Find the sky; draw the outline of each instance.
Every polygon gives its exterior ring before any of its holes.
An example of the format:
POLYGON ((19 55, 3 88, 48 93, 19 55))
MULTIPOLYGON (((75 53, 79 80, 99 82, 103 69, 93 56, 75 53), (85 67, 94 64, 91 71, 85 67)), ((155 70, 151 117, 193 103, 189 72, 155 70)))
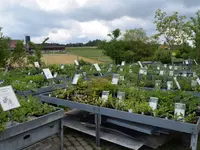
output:
POLYGON ((194 16, 196 11, 200 8, 200 0, 0 0, 0 27, 3 27, 3 34, 10 37, 13 39, 24 39, 25 34, 31 36, 31 41, 39 43, 43 41, 47 36, 51 39, 47 42, 53 42, 65 44, 72 42, 88 42, 89 40, 102 39, 108 39, 107 34, 118 27, 123 31, 128 30, 126 29, 142 28, 146 31, 149 36, 153 35, 156 31, 155 28, 155 24, 153 24, 155 11, 158 9, 165 11, 170 14, 177 10, 181 15, 186 15, 189 17, 194 16))

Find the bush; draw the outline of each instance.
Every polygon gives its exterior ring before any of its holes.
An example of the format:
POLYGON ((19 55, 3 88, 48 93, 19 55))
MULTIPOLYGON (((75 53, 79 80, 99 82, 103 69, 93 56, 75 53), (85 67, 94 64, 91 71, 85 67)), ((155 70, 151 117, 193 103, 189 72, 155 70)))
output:
POLYGON ((171 59, 170 50, 168 50, 158 49, 155 53, 155 57, 157 61, 160 61, 165 64, 171 63, 171 59))

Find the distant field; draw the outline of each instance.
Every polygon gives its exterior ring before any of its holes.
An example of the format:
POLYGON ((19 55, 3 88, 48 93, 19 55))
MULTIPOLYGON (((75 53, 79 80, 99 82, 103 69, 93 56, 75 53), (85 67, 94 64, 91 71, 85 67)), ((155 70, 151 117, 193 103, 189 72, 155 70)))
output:
POLYGON ((98 49, 94 47, 67 47, 69 48, 65 48, 70 52, 70 54, 81 56, 87 58, 93 59, 95 60, 104 61, 105 63, 109 63, 113 61, 108 57, 103 55, 102 50, 98 49))

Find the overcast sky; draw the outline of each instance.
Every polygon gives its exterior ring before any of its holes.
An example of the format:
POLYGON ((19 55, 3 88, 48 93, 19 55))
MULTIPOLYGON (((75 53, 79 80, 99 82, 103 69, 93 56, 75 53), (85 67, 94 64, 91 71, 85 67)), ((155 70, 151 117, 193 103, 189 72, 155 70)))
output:
POLYGON ((3 27, 4 35, 10 36, 13 39, 23 39, 24 35, 30 35, 33 42, 41 42, 46 37, 50 38, 49 42, 67 43, 72 42, 87 42, 88 40, 101 39, 107 38, 107 34, 114 29, 119 28, 122 30, 131 29, 142 27, 150 36, 155 32, 155 26, 153 23, 155 11, 159 8, 168 13, 171 13, 177 11, 181 14, 189 16, 194 15, 197 10, 200 9, 200 0, 0 0, 0 27, 3 27))

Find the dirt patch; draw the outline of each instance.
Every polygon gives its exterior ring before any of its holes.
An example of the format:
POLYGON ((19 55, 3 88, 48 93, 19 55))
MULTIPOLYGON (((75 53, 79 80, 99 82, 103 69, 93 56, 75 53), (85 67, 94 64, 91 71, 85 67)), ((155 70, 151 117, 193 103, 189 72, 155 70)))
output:
POLYGON ((78 60, 82 59, 87 62, 94 63, 103 63, 103 61, 100 61, 87 58, 79 56, 67 54, 43 54, 43 61, 47 64, 73 64, 74 62, 74 60, 80 59, 78 60))

